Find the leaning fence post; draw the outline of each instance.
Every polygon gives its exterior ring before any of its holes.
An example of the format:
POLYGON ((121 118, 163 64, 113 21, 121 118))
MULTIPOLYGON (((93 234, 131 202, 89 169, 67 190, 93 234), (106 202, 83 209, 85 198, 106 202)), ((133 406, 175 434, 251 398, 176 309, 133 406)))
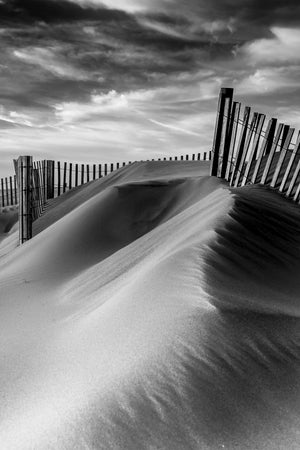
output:
POLYGON ((284 141, 283 144, 277 163, 272 179, 270 185, 271 187, 275 187, 277 183, 277 181, 280 182, 279 178, 280 174, 286 155, 287 155, 291 140, 295 130, 294 128, 290 128, 284 141))
POLYGON ((254 137, 250 154, 244 174, 242 179, 241 186, 243 186, 247 184, 247 183, 250 179, 251 175, 251 171, 253 163, 256 159, 260 140, 263 126, 265 119, 265 115, 260 113, 259 113, 257 117, 257 119, 254 132, 254 137))
MULTIPOLYGON (((294 164, 295 161, 299 154, 300 150, 300 130, 298 133, 297 139, 294 150, 293 151, 290 157, 288 165, 285 172, 280 186, 279 189, 280 192, 283 192, 286 184, 287 184, 291 169, 294 164)), ((293 175, 288 188, 286 196, 287 195, 288 197, 291 193, 294 187, 298 174, 297 173, 295 179, 293 175)))
POLYGON ((231 170, 232 172, 232 167, 234 159, 235 146, 237 133, 239 121, 240 111, 241 107, 241 103, 237 102, 233 102, 233 103, 230 122, 230 143, 229 148, 228 161, 226 169, 225 178, 228 182, 230 180, 231 170))
POLYGON ((277 118, 273 118, 269 120, 266 132, 265 133, 263 144, 261 146, 258 152, 258 156, 255 165, 251 180, 252 184, 256 183, 258 178, 260 169, 261 169, 264 156, 269 155, 272 145, 274 138, 277 122, 277 118))
POLYGON ((234 159, 233 169, 230 176, 230 186, 234 186, 236 176, 238 176, 238 171, 244 150, 244 148, 248 131, 248 125, 250 116, 251 108, 247 106, 246 106, 244 110, 244 114, 243 119, 241 130, 239 137, 239 140, 237 148, 235 160, 234 159))
POLYGON ((276 151, 278 145, 279 145, 280 138, 282 135, 282 143, 285 141, 287 135, 289 131, 289 126, 282 123, 280 123, 277 128, 277 130, 275 138, 272 144, 272 146, 265 165, 264 170, 262 177, 260 181, 260 184, 266 184, 267 180, 276 151))
POLYGON ((232 104, 233 92, 233 88, 222 88, 219 95, 218 109, 215 127, 215 131, 213 144, 212 151, 212 160, 210 172, 210 176, 220 176, 224 173, 225 174, 229 150, 228 145, 228 133, 231 110, 232 104), (218 164, 221 158, 221 166, 218 164))
POLYGON ((19 198, 19 244, 22 244, 28 240, 32 238, 32 156, 20 156, 18 159, 18 176, 19 198))

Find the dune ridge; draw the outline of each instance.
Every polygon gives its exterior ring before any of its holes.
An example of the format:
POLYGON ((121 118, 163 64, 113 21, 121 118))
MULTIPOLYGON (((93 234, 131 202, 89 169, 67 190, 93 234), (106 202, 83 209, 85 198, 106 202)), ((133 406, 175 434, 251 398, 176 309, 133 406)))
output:
POLYGON ((135 164, 104 180, 96 181, 53 202, 36 224, 36 237, 20 248, 12 250, 0 259, 0 309, 1 363, 0 379, 2 390, 0 440, 6 449, 118 449, 122 450, 175 449, 298 449, 300 445, 300 361, 298 281, 299 253, 299 209, 269 189, 253 186, 230 190, 218 179, 207 176, 207 165, 161 163, 135 164))

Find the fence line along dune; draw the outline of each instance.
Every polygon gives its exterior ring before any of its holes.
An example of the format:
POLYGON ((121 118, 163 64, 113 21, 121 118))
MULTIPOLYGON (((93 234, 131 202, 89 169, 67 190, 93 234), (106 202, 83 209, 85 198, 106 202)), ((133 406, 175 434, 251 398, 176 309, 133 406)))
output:
POLYGON ((18 233, 12 233, 0 243, 0 266, 1 406, 0 443, 4 449, 146 449, 298 449, 300 445, 299 425, 300 417, 299 276, 299 208, 265 186, 249 186, 231 189, 223 179, 208 176, 210 166, 205 162, 161 162, 133 164, 101 180, 96 180, 49 202, 45 214, 33 223, 33 239, 18 247, 18 233))

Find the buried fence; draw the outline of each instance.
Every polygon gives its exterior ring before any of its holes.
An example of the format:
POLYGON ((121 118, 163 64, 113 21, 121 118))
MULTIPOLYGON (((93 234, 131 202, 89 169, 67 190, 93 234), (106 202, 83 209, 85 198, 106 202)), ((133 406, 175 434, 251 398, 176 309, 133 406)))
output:
MULTIPOLYGON (((89 182, 106 176, 115 171, 127 165, 132 164, 132 162, 125 163, 95 164, 86 164, 66 163, 56 162, 52 160, 34 161, 32 156, 21 156, 14 161, 16 174, 14 187, 13 191, 2 189, 2 196, 4 196, 4 201, 2 198, 2 206, 19 203, 19 243, 22 244, 32 238, 32 225, 35 220, 43 214, 46 205, 49 200, 59 196, 72 189, 89 182)), ((205 152, 196 154, 180 156, 159 158, 151 161, 209 161, 211 158, 211 152, 205 152)))
POLYGON ((222 88, 220 92, 212 152, 212 158, 210 174, 227 180, 232 187, 239 187, 248 184, 263 184, 275 189, 294 201, 299 202, 300 192, 300 130, 297 134, 296 141, 292 142, 295 129, 284 123, 277 123, 277 118, 271 118, 265 126, 266 118, 264 114, 256 112, 251 113, 251 108, 246 105, 241 118, 241 103, 233 101, 233 88, 222 88))

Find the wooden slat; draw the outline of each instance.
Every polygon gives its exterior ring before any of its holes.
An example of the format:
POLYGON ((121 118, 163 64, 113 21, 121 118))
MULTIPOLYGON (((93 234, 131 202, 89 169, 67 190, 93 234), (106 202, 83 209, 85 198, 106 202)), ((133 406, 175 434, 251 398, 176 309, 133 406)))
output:
MULTIPOLYGON (((289 161, 279 188, 279 192, 283 192, 287 183, 289 177, 294 163, 296 158, 296 156, 298 156, 300 152, 300 132, 299 130, 296 143, 294 148, 292 152, 290 152, 290 156, 289 161)), ((289 191, 290 185, 288 189, 289 194, 286 196, 289 196, 291 191, 289 191)), ((291 184, 292 180, 291 179, 290 186, 291 184)), ((295 186, 292 186, 292 190, 293 188, 295 186)))
POLYGON ((275 133, 277 123, 277 119, 273 118, 269 120, 266 132, 262 143, 258 152, 258 155, 255 166, 252 176, 251 181, 253 184, 257 182, 259 171, 261 167, 262 161, 264 156, 269 154, 272 147, 272 145, 275 133))
POLYGON ((286 197, 290 197, 294 188, 299 174, 300 168, 300 159, 299 159, 295 169, 293 173, 293 175, 290 184, 286 193, 286 197))
POLYGON ((72 173, 73 167, 72 163, 69 163, 69 190, 72 189, 72 173))
MULTIPOLYGON (((100 163, 98 166, 98 177, 101 178, 102 176, 102 167, 100 163)), ((123 164, 125 164, 124 162, 123 164)))
POLYGON ((6 200, 6 204, 9 205, 9 195, 8 184, 8 180, 6 176, 5 179, 5 188, 6 200))
POLYGON ((111 163, 110 168, 110 169, 111 174, 114 170, 114 165, 115 164, 111 163))
POLYGON ((10 193, 10 200, 12 206, 14 202, 13 197, 13 189, 12 176, 9 177, 10 193))
POLYGON ((45 187, 44 180, 44 161, 38 161, 38 165, 40 178, 40 195, 42 207, 44 207, 45 202, 46 202, 45 198, 45 194, 44 187, 45 187))
POLYGON ((64 162, 63 178, 63 193, 67 192, 66 191, 67 183, 67 162, 64 162))
POLYGON ((75 165, 75 187, 78 187, 78 181, 79 177, 78 179, 79 168, 77 162, 75 165))
POLYGON ((104 176, 107 176, 107 163, 105 163, 104 166, 104 176))
MULTIPOLYGON (((220 176, 222 169, 222 164, 220 168, 220 158, 222 163, 224 159, 224 149, 227 142, 226 138, 228 131, 231 110, 232 108, 233 88, 222 88, 219 95, 217 114, 215 126, 212 155, 212 161, 210 171, 210 176, 220 176)), ((225 159, 228 154, 225 150, 225 159)))
MULTIPOLYGON (((293 200, 296 201, 299 199, 300 191, 300 182, 299 180, 298 185, 296 191, 294 195, 293 200)), ((300 160, 299 160, 295 171, 294 174, 294 175, 296 179, 300 171, 300 160)))
POLYGON ((277 163, 272 179, 270 185, 271 187, 275 187, 276 185, 279 181, 279 176, 285 159, 291 142, 291 140, 295 130, 294 128, 289 128, 288 132, 283 144, 277 163))
POLYGON ((43 193, 42 188, 42 178, 41 163, 39 160, 36 164, 38 177, 38 189, 39 207, 39 215, 41 215, 43 211, 44 201, 43 193))
POLYGON ((17 185, 17 177, 18 176, 14 175, 14 190, 15 200, 15 204, 19 203, 18 202, 18 198, 17 185))
POLYGON ((265 184, 267 180, 267 179, 276 150, 279 144, 280 139, 284 134, 284 130, 288 132, 289 127, 285 125, 281 122, 278 126, 275 138, 272 144, 272 146, 265 165, 264 171, 262 177, 260 181, 260 184, 265 184))
POLYGON ((31 182, 32 198, 31 207, 32 221, 36 220, 37 216, 38 218, 37 207, 37 198, 36 194, 37 190, 35 172, 35 163, 33 163, 32 172, 31 182))
POLYGON ((23 245, 22 244, 28 240, 32 238, 32 191, 31 187, 32 181, 32 156, 20 156, 18 160, 18 184, 20 193, 19 206, 19 244, 23 245))
POLYGON ((84 179, 85 167, 83 163, 81 166, 81 185, 85 184, 84 183, 84 179))
POLYGON ((5 199, 4 184, 4 180, 5 179, 1 178, 1 191, 2 203, 2 207, 6 206, 5 205, 5 199))
POLYGON ((230 178, 230 186, 233 186, 235 181, 236 176, 238 172, 238 170, 242 156, 248 130, 248 126, 251 109, 250 107, 246 106, 244 110, 243 122, 241 128, 238 145, 237 149, 236 156, 232 172, 230 178))
POLYGON ((243 176, 243 172, 246 159, 254 133, 255 128, 257 123, 258 113, 254 112, 251 122, 250 127, 247 134, 245 143, 242 154, 240 160, 234 184, 234 187, 238 187, 241 180, 243 176))
POLYGON ((93 164, 93 180, 97 179, 96 178, 96 164, 93 164))
POLYGON ((225 174, 225 178, 228 182, 230 180, 230 176, 232 171, 234 155, 238 126, 240 113, 241 103, 237 102, 233 102, 232 110, 229 127, 229 132, 230 140, 228 157, 228 161, 225 174))
POLYGON ((90 180, 90 169, 89 164, 86 164, 86 170, 87 174, 86 177, 88 183, 90 180))
POLYGON ((57 186, 58 184, 57 191, 57 195, 60 196, 61 194, 61 170, 60 161, 58 161, 57 164, 57 186))
POLYGON ((248 180, 252 166, 253 162, 256 158, 257 153, 260 140, 263 126, 265 119, 265 115, 263 114, 258 114, 254 133, 255 132, 251 150, 248 161, 242 181, 241 186, 243 186, 250 180, 248 180))

